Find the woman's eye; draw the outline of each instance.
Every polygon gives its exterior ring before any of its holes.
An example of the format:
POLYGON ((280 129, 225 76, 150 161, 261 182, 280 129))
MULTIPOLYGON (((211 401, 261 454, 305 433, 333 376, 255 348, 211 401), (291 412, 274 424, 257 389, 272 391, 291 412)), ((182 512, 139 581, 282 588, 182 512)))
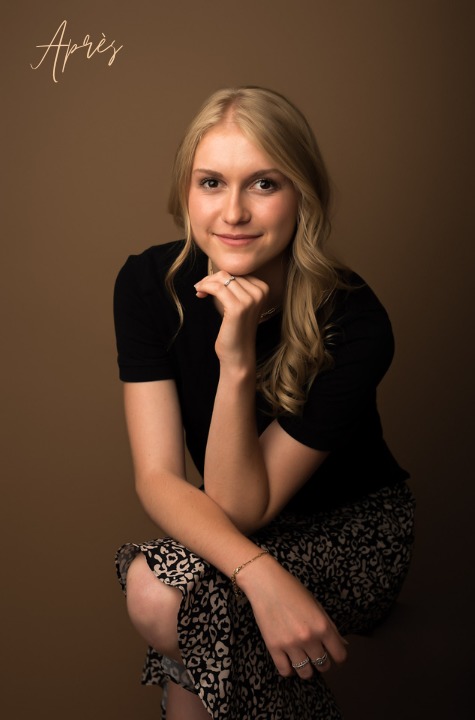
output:
POLYGON ((217 179, 213 178, 204 178, 204 179, 200 181, 200 186, 201 186, 208 189, 215 189, 219 186, 219 182, 217 179))
POLYGON ((274 181, 268 178, 262 178, 258 180, 257 180, 255 184, 258 188, 259 189, 265 191, 271 191, 277 189, 277 183, 274 181))

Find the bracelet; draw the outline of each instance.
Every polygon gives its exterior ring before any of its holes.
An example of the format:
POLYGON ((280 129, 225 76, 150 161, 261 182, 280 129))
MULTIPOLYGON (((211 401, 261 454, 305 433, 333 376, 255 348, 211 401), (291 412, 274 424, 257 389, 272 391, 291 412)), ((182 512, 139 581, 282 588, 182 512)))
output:
POLYGON ((243 594, 239 588, 236 581, 236 577, 241 570, 248 565, 252 563, 266 554, 270 554, 268 550, 264 550, 250 560, 236 567, 231 576, 231 580, 235 596, 240 598, 243 594))

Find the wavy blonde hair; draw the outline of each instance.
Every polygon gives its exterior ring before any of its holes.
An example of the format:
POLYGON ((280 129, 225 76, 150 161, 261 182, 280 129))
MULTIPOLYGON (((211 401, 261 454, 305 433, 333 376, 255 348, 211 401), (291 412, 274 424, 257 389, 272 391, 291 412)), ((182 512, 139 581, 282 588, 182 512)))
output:
POLYGON ((332 299, 336 288, 347 285, 344 279, 346 269, 326 252, 325 244, 330 232, 329 208, 330 186, 327 172, 312 130, 302 113, 281 94, 261 87, 248 86, 218 90, 206 101, 190 125, 176 155, 168 209, 178 225, 185 229, 184 247, 167 273, 167 286, 175 301, 182 324, 183 311, 173 285, 174 277, 194 247, 188 211, 188 196, 195 153, 201 138, 228 115, 252 142, 270 156, 282 173, 292 181, 299 195, 299 201, 296 232, 290 247, 286 288, 284 293, 281 343, 257 370, 258 387, 270 405, 273 414, 300 414, 310 386, 317 374, 331 364, 331 356, 325 345, 329 332, 328 320, 332 307, 332 299))

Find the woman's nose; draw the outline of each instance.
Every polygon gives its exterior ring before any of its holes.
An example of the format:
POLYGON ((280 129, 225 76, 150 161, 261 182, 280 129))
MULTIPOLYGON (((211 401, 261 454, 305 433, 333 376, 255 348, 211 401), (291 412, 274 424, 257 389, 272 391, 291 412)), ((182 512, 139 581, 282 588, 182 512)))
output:
POLYGON ((238 190, 230 190, 226 195, 225 201, 223 207, 222 213, 224 222, 234 225, 249 222, 251 215, 250 210, 242 192, 238 190))

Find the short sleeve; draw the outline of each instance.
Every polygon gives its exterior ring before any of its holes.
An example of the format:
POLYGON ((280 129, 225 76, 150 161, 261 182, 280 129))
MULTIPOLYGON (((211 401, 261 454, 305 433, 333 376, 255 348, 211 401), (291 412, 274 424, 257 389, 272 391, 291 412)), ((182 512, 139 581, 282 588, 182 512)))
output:
POLYGON ((130 256, 118 274, 114 290, 114 315, 120 380, 128 382, 142 382, 174 378, 174 371, 169 349, 173 336, 172 326, 173 312, 170 301, 163 286, 163 281, 147 252, 137 256, 130 256))
POLYGON ((324 451, 333 451, 358 442, 365 444, 365 434, 373 436, 382 433, 376 406, 376 388, 389 367, 394 353, 394 342, 390 321, 383 307, 367 285, 346 293, 345 302, 340 305, 330 335, 329 349, 333 359, 332 366, 318 375, 311 386, 302 416, 282 416, 278 420, 283 429, 295 439, 312 448, 324 451))

